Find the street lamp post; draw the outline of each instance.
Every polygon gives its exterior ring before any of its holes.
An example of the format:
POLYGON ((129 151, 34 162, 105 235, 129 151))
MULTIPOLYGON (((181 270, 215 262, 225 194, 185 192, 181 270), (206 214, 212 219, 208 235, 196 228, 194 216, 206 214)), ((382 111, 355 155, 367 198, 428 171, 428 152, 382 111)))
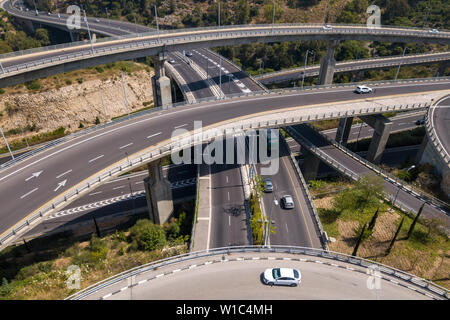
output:
POLYGON ((132 198, 133 210, 133 215, 135 212, 135 201, 132 189, 131 184, 130 178, 128 178, 128 181, 130 190, 130 194, 132 198))
POLYGON ((158 42, 160 42, 159 24, 158 20, 157 9, 156 5, 154 5, 155 17, 157 29, 158 38, 158 42))
POLYGON ((272 25, 272 34, 274 30, 275 14, 275 0, 273 2, 273 10, 272 25))
POLYGON ((392 206, 395 206, 395 203, 398 195, 401 188, 400 184, 399 186, 393 201, 392 206))
POLYGON ((121 75, 122 85, 124 97, 125 102, 127 110, 128 116, 128 118, 130 118, 130 114, 129 109, 127 98, 124 82, 124 76, 123 71, 121 71, 121 75))
POLYGON ((426 24, 427 21, 430 13, 430 9, 429 7, 425 8, 427 9, 427 13, 424 20, 423 28, 425 28, 426 24))
POLYGON ((401 60, 396 73, 395 78, 395 80, 396 82, 400 69, 403 62, 406 50, 407 49, 409 48, 407 47, 405 47, 403 51, 402 58, 402 60, 401 60))
POLYGON ((19 121, 18 123, 17 123, 21 131, 27 146, 27 148, 29 148, 29 144, 26 137, 24 133, 24 131, 19 121))
POLYGON ((265 235, 265 239, 264 244, 266 246, 268 241, 270 240, 270 234, 272 219, 272 213, 274 204, 275 206, 279 205, 274 193, 273 197, 273 200, 271 204, 271 209, 270 209, 268 225, 267 230, 265 235))
POLYGON ((84 19, 88 30, 88 33, 90 41, 92 54, 94 54, 94 50, 93 45, 91 34, 88 22, 86 15, 86 13, 84 9, 83 11, 84 15, 84 19))
POLYGON ((302 88, 303 90, 304 81, 306 72, 306 68, 307 64, 308 54, 311 52, 312 53, 315 51, 311 50, 307 50, 305 58, 304 70, 302 78, 302 88))
POLYGON ((14 156, 12 152, 5 136, 1 127, 0 128, 0 132, 3 137, 4 140, 7 147, 7 149, 8 149, 12 159, 14 160, 14 156))

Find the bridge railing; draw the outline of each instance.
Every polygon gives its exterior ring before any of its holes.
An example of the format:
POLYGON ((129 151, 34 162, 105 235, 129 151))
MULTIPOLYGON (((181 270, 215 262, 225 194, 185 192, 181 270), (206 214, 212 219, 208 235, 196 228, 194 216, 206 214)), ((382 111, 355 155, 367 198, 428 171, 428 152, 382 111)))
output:
MULTIPOLYGON (((450 295, 449 290, 424 279, 406 272, 377 262, 358 257, 336 252, 304 247, 271 245, 272 246, 239 246, 218 248, 188 253, 151 262, 122 272, 89 286, 66 298, 65 300, 79 300, 85 298, 94 293, 137 275, 160 268, 191 260, 207 257, 222 256, 239 253, 276 253, 292 255, 304 255, 314 257, 313 259, 322 258, 349 264, 364 268, 372 268, 376 267, 380 272, 383 279, 388 280, 393 278, 408 284, 407 288, 415 291, 422 290, 429 295, 431 293, 433 297, 439 297, 443 299, 449 299, 450 295)), ((137 284, 131 284, 129 288, 137 284)))
MULTIPOLYGON (((367 58, 356 59, 336 62, 336 70, 352 70, 356 68, 353 66, 345 67, 345 65, 357 64, 366 62, 371 63, 379 61, 386 61, 381 63, 376 63, 372 66, 390 66, 395 63, 388 60, 403 60, 402 64, 408 64, 407 60, 414 59, 418 59, 420 64, 421 63, 429 61, 435 62, 442 61, 446 61, 450 59, 450 52, 438 52, 440 53, 417 54, 407 54, 404 56, 392 56, 382 57, 382 56, 367 58)), ((305 69, 304 67, 297 67, 295 68, 285 69, 277 71, 270 72, 254 76, 255 80, 260 80, 273 77, 281 74, 285 74, 303 72, 305 69)), ((306 67, 306 72, 307 74, 316 73, 312 71, 321 67, 318 63, 315 65, 310 65, 306 67)), ((367 66, 361 66, 361 68, 367 69, 367 66)))
MULTIPOLYGON (((363 158, 359 155, 351 151, 347 148, 333 139, 316 129, 309 123, 305 125, 307 125, 331 144, 349 156, 373 171, 385 179, 389 181, 394 185, 421 200, 440 208, 444 211, 449 215, 449 208, 448 204, 442 201, 420 189, 409 184, 405 181, 389 173, 382 169, 378 166, 363 158)), ((416 209, 411 212, 417 212, 419 208, 416 209)), ((430 107, 429 103, 427 106, 430 107)))
MULTIPOLYGON (((11 241, 24 233, 51 213, 64 207, 67 203, 90 191, 111 178, 141 166, 146 163, 182 150, 196 144, 200 144, 219 137, 224 137, 229 134, 238 134, 250 129, 277 127, 284 127, 295 124, 317 120, 334 119, 332 118, 354 116, 357 114, 369 114, 393 111, 401 111, 412 110, 425 107, 428 105, 420 104, 403 106, 381 106, 357 110, 355 109, 351 112, 330 112, 313 115, 292 117, 265 121, 255 121, 235 126, 231 125, 225 129, 210 129, 201 133, 181 135, 176 137, 167 145, 152 147, 142 150, 134 155, 115 164, 115 167, 106 169, 94 175, 74 186, 31 214, 25 219, 21 221, 3 233, 0 239, 0 249, 6 246, 11 241)), ((319 148, 318 152, 322 152, 319 148)))
MULTIPOLYGON (((157 34, 153 31, 142 33, 138 33, 97 39, 95 43, 105 43, 116 40, 122 40, 151 37, 159 41, 148 43, 146 45, 160 45, 164 43, 174 43, 176 39, 180 42, 180 40, 202 40, 241 36, 244 33, 250 36, 272 35, 283 34, 283 35, 304 33, 303 34, 320 32, 326 34, 358 34, 419 36, 432 39, 445 39, 450 38, 450 32, 443 30, 436 34, 430 33, 425 30, 419 28, 388 26, 383 26, 379 28, 369 28, 365 25, 338 24, 334 24, 332 30, 322 30, 323 24, 276 24, 272 29, 272 25, 264 24, 257 24, 253 25, 230 25, 218 27, 218 26, 185 29, 165 30, 160 30, 157 34), (189 33, 190 35, 180 37, 176 36, 183 33, 189 33), (199 32, 199 36, 194 34, 199 32), (233 33, 232 29, 236 29, 233 33), (160 36, 163 36, 162 40, 160 36)), ((12 57, 40 52, 44 52, 57 49, 78 47, 77 46, 89 44, 88 42, 81 41, 79 42, 70 43, 54 46, 50 46, 13 52, 0 55, 0 60, 12 57)), ((121 46, 112 47, 118 49, 121 46)))
MULTIPOLYGON (((22 161, 30 157, 46 150, 59 144, 90 133, 116 124, 131 119, 133 119, 163 110, 163 109, 159 107, 131 114, 129 118, 125 115, 103 124, 90 127, 55 140, 45 144, 38 148, 29 151, 15 158, 0 165, 0 172, 5 169, 22 161)), ((358 85, 358 83, 345 83, 343 84, 334 84, 326 85, 306 86, 303 88, 291 88, 271 90, 269 92, 263 91, 259 91, 247 93, 226 94, 223 100, 239 99, 247 97, 266 95, 279 95, 279 94, 296 92, 300 93, 306 91, 317 90, 331 88, 349 88, 358 85)), ((401 84, 404 83, 431 82, 450 81, 450 77, 437 77, 435 78, 411 79, 380 81, 365 82, 365 84, 373 86, 397 83, 401 84)), ((195 100, 195 103, 206 103, 221 100, 215 97, 208 97, 195 100)), ((171 104, 168 108, 181 107, 193 104, 188 101, 171 104)), ((402 106, 396 106, 401 109, 402 106)))

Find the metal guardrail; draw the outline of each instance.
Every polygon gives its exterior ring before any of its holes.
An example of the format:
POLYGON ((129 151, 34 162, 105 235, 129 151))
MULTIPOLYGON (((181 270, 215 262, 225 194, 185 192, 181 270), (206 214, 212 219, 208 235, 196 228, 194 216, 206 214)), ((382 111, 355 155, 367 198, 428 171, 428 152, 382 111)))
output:
POLYGON ((271 245, 270 247, 258 246, 244 246, 226 247, 200 251, 193 252, 159 260, 130 269, 91 285, 68 297, 64 300, 80 300, 100 290, 111 286, 119 282, 137 275, 162 267, 172 265, 186 261, 207 257, 237 253, 250 253, 254 252, 261 253, 279 253, 305 255, 320 258, 329 259, 358 266, 364 268, 377 266, 381 274, 394 278, 420 288, 425 291, 443 299, 449 299, 450 295, 449 290, 424 279, 392 267, 373 261, 337 252, 311 248, 292 246, 285 246, 271 245))
MULTIPOLYGON (((98 53, 110 54, 114 52, 137 50, 164 45, 168 45, 188 43, 193 41, 206 40, 232 39, 244 36, 249 37, 276 36, 285 35, 313 34, 319 32, 328 36, 334 34, 338 35, 347 34, 370 35, 375 36, 379 35, 405 37, 411 36, 420 37, 424 39, 440 39, 445 40, 450 39, 450 32, 442 31, 437 34, 432 34, 420 29, 389 26, 385 26, 378 28, 368 28, 364 25, 334 25, 333 30, 322 30, 322 24, 277 24, 274 29, 271 25, 235 25, 216 27, 193 28, 191 29, 161 30, 156 34, 153 32, 139 33, 100 39, 96 40, 96 44, 101 43, 107 44, 107 42, 117 40, 129 40, 127 44, 109 46, 95 49, 93 53, 98 53), (177 36, 179 33, 190 33, 186 36, 177 36), (131 41, 131 39, 138 39, 142 37, 142 41, 131 41)), ((34 53, 66 48, 73 48, 82 45, 86 46, 86 50, 75 54, 61 55, 55 58, 47 59, 39 59, 33 62, 11 67, 5 67, 3 72, 7 73, 41 65, 51 63, 73 59, 78 60, 78 56, 92 55, 87 41, 32 49, 4 54, 0 55, 0 60, 13 57, 34 53)))
POLYGON ((373 171, 396 186, 409 193, 413 195, 417 198, 421 200, 425 200, 428 204, 433 204, 438 207, 445 211, 447 215, 450 215, 449 211, 449 205, 446 203, 423 191, 411 185, 397 177, 387 172, 355 153, 354 153, 345 147, 321 132, 317 130, 310 124, 306 124, 335 147, 337 148, 349 156, 373 171))
MULTIPOLYGON (((450 59, 450 52, 439 52, 441 53, 419 54, 411 54, 403 56, 376 57, 370 58, 357 59, 349 61, 340 61, 336 63, 335 72, 339 72, 373 68, 385 67, 400 64, 397 62, 391 62, 387 60, 400 60, 401 65, 406 65, 414 63, 433 62, 446 61, 450 59), (374 63, 373 65, 351 66, 353 64, 359 64, 364 62, 371 63, 380 60, 386 61, 382 63, 374 63), (414 58, 418 59, 418 61, 409 62, 407 61, 414 58), (345 65, 350 65, 349 67, 345 67, 345 65)), ((305 71, 305 67, 299 67, 297 68, 286 69, 267 73, 254 76, 255 79, 259 81, 273 77, 278 75, 296 73, 305 71)), ((314 75, 318 74, 318 71, 312 71, 321 67, 318 65, 306 66, 306 75, 314 75)))
MULTIPOLYGON (((129 119, 125 114, 121 117, 100 125, 93 126, 52 141, 19 156, 12 160, 0 165, 0 172, 4 169, 20 162, 32 156, 48 149, 56 145, 73 139, 105 128, 130 119, 134 119, 139 117, 164 110, 160 107, 150 109, 131 114, 129 119)), ((269 95, 275 95, 295 93, 300 93, 306 91, 337 88, 346 88, 354 87, 360 83, 333 84, 326 85, 306 86, 303 88, 291 88, 270 90, 269 92, 264 91, 245 93, 227 94, 222 100, 237 99, 254 96, 269 95)), ((376 86, 396 83, 400 84, 405 83, 434 82, 449 81, 450 77, 439 77, 437 78, 433 78, 411 79, 380 81, 365 82, 366 85, 376 86)), ((196 99, 195 102, 182 102, 171 104, 168 108, 180 107, 194 104, 195 103, 206 103, 219 100, 215 97, 208 97, 206 98, 196 99)))
MULTIPOLYGON (((436 105, 439 101, 436 102, 436 103, 431 106, 426 114, 425 118, 425 122, 426 132, 428 136, 429 139, 433 145, 436 151, 438 152, 442 159, 447 165, 450 169, 450 157, 440 141, 433 125, 432 124, 432 119, 430 119, 434 110, 435 107, 436 109, 436 105)), ((448 130, 447 133, 448 135, 448 130)))
MULTIPOLYGON (((236 134, 249 129, 277 127, 283 127, 304 122, 342 117, 346 117, 364 114, 370 114, 387 112, 392 111, 402 111, 428 107, 430 104, 415 104, 403 106, 381 106, 370 108, 353 109, 353 112, 330 112, 313 115, 293 117, 289 118, 264 121, 256 121, 249 124, 230 127, 222 130, 211 129, 199 134, 188 136, 188 143, 184 135, 176 138, 178 139, 162 147, 156 147, 150 151, 143 150, 137 154, 127 162, 124 160, 108 171, 102 171, 73 187, 67 191, 59 195, 53 202, 49 203, 32 213, 28 217, 6 231, 0 238, 0 250, 12 239, 9 239, 23 233, 39 220, 48 215, 55 210, 64 206, 68 202, 87 192, 107 180, 125 171, 131 170, 141 165, 198 143, 202 143, 216 137, 226 136, 228 134, 236 134)), ((251 96, 261 94, 267 95, 263 92, 261 93, 240 94, 235 97, 251 96)), ((147 110, 143 112, 144 114, 160 110, 147 110)), ((135 118, 143 114, 134 114, 135 118)), ((208 99, 208 101, 218 101, 214 99, 208 99)), ((107 126, 107 124, 101 126, 107 126)))
MULTIPOLYGON (((308 150, 317 156, 325 163, 339 171, 353 180, 356 181, 359 179, 360 175, 349 169, 333 158, 329 156, 323 151, 301 136, 296 130, 291 127, 286 127, 285 130, 308 150)), ((395 206, 404 212, 417 212, 417 208, 414 209, 406 205, 399 200, 395 201, 395 206)), ((394 201, 394 195, 389 196, 384 196, 385 200, 392 202, 394 201)))

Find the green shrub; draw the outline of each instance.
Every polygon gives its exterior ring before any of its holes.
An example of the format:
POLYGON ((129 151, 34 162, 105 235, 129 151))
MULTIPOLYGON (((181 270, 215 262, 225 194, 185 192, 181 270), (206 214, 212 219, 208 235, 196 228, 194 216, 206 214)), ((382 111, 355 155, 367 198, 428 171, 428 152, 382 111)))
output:
POLYGON ((98 115, 95 120, 95 124, 97 125, 101 123, 100 122, 98 115))
POLYGON ((12 287, 8 282, 6 278, 3 278, 2 281, 2 285, 0 287, 0 296, 4 296, 9 295, 12 291, 12 287))
POLYGON ((65 83, 67 84, 65 85, 71 85, 72 83, 73 82, 69 79, 66 79, 65 83))
POLYGON ((102 67, 98 66, 96 67, 95 68, 98 73, 103 73, 104 71, 104 69, 102 67))
POLYGON ((83 83, 83 79, 82 78, 78 78, 76 79, 79 84, 82 84, 83 83))
POLYGON ((143 250, 149 251, 161 248, 165 246, 166 242, 165 232, 161 226, 153 224, 152 222, 146 219, 140 219, 130 230, 130 237, 132 241, 133 248, 136 249, 143 250), (136 245, 133 245, 134 241, 136 245))
POLYGON ((4 94, 5 93, 4 89, 0 88, 0 94, 4 94))
POLYGON ((25 84, 27 89, 31 91, 36 91, 41 89, 41 86, 38 80, 34 80, 32 81, 26 82, 25 84))
POLYGON ((79 128, 84 128, 84 126, 82 122, 80 122, 79 125, 78 129, 79 128))

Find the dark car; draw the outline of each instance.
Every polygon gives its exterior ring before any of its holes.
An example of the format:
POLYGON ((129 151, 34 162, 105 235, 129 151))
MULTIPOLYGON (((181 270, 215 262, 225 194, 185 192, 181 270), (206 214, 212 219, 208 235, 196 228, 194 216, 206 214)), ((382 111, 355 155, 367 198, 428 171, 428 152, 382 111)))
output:
POLYGON ((425 121, 424 119, 420 119, 416 121, 415 124, 418 125, 424 125, 425 121))
POLYGON ((273 184, 271 179, 270 178, 266 178, 263 180, 264 186, 264 192, 273 192, 273 184))
POLYGON ((188 51, 187 51, 185 55, 188 57, 192 57, 193 56, 192 52, 188 51))

